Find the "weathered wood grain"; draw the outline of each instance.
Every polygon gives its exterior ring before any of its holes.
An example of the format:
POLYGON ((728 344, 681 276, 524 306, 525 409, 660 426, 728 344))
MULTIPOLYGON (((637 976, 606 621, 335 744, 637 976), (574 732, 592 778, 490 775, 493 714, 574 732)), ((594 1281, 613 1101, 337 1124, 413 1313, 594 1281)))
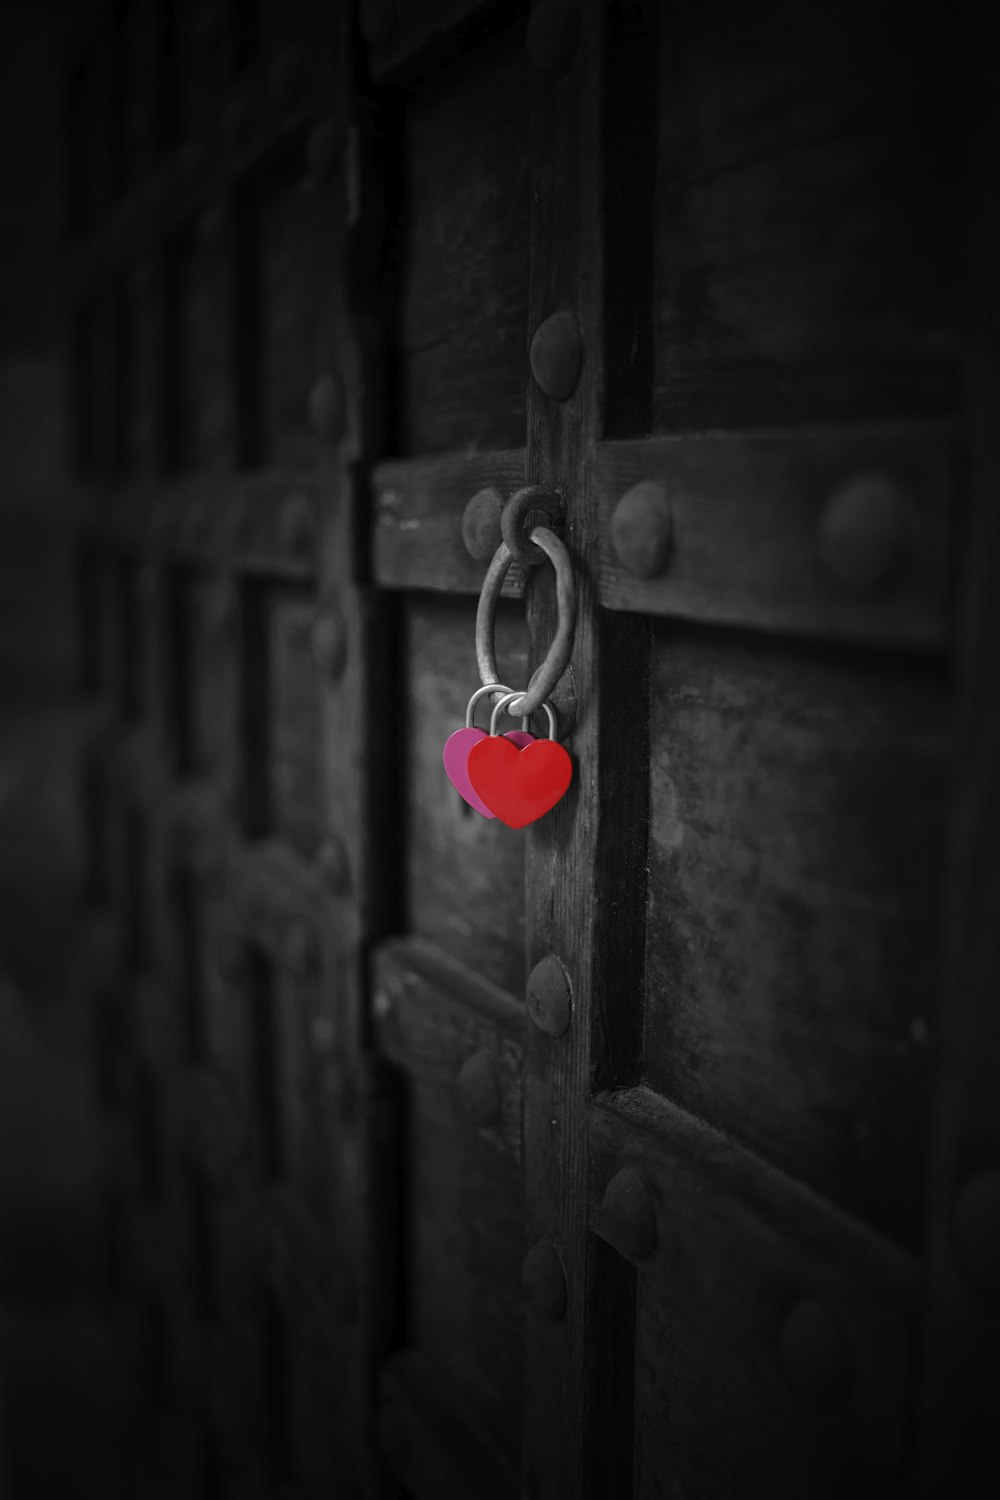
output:
POLYGON ((703 1124, 641 1088, 603 1100, 592 1110, 592 1224, 599 1229, 604 1186, 625 1166, 641 1173, 656 1212, 658 1237, 653 1253, 638 1263, 636 1386, 636 1496, 781 1496, 891 1493, 901 1477, 908 1450, 908 1406, 919 1279, 918 1265, 703 1124), (832 1326, 829 1339, 846 1347, 843 1388, 826 1407, 782 1360, 784 1320, 802 1302, 819 1303, 832 1326))
POLYGON ((523 1005, 478 972, 449 958, 443 951, 419 939, 391 939, 375 952, 372 984, 374 988, 373 1012, 377 1044, 385 1056, 408 1075, 435 1086, 454 1105, 454 1129, 469 1131, 522 1161, 522 1061, 523 1005), (497 1088, 497 1117, 480 1121, 465 1112, 458 1083, 461 1066, 472 1057, 490 1059, 497 1088))
MULTIPOLYGON (((381 587, 403 589, 430 589, 452 593, 479 594, 489 561, 473 560, 463 542, 462 519, 467 502, 481 489, 496 488, 505 499, 524 484, 525 465, 523 448, 492 453, 465 452, 411 460, 388 460, 375 465, 372 477, 375 511, 372 538, 372 569, 375 582, 381 587)), ((508 572, 503 591, 505 598, 523 595, 525 569, 515 561, 508 572)))
POLYGON ((923 1139, 932 1041, 929 1021, 938 955, 937 925, 945 791, 945 682, 937 675, 887 662, 859 666, 798 648, 717 638, 691 628, 658 635, 651 681, 651 823, 644 1064, 646 1081, 912 1247, 920 1240, 924 1172, 914 1142, 923 1139))
POLYGON ((524 96, 527 65, 521 48, 507 46, 501 51, 490 49, 412 100, 406 114, 402 234, 406 252, 401 268, 400 391, 399 454, 420 455, 461 449, 494 450, 520 445, 524 436, 528 276, 528 240, 525 231, 529 202, 527 115, 509 103, 524 96))
POLYGON ((600 445, 597 452, 595 477, 600 499, 600 598, 609 607, 802 635, 928 650, 943 650, 951 635, 952 545, 958 497, 957 450, 953 428, 923 425, 696 436, 600 445), (896 572, 868 591, 850 591, 823 569, 819 531, 826 506, 852 479, 868 475, 883 476, 898 488, 912 514, 911 538, 903 547, 896 572), (647 579, 634 576, 617 557, 610 532, 615 507, 627 490, 644 479, 661 483, 671 511, 673 527, 670 552, 662 575, 647 579))
POLYGON ((380 1427, 383 1452, 395 1478, 415 1500, 459 1500, 474 1493, 486 1500, 508 1500, 519 1493, 517 1469, 469 1423, 458 1402, 444 1393, 428 1362, 413 1351, 400 1351, 384 1362, 379 1378, 380 1427))
MULTIPOLYGON (((575 762, 575 783, 561 804, 529 831, 526 898, 527 966, 553 956, 565 967, 572 992, 572 1020, 566 1035, 553 1039, 528 1022, 525 1047, 525 1200, 527 1245, 550 1241, 566 1269, 566 1318, 555 1325, 529 1310, 526 1316, 526 1397, 523 1487, 538 1500, 629 1494, 632 1469, 633 1284, 630 1271, 588 1233, 586 1206, 589 1178, 586 1108, 594 1083, 635 1067, 642 957, 631 904, 642 899, 645 856, 645 653, 642 627, 598 615, 595 583, 598 524, 587 462, 601 409, 601 212, 605 9, 581 4, 579 41, 573 66, 559 82, 537 73, 531 82, 531 288, 528 335, 559 309, 573 312, 582 331, 583 357, 579 387, 563 402, 552 400, 531 380, 528 403, 528 481, 546 484, 567 496, 567 529, 579 596, 572 665, 579 712, 569 746, 575 762), (624 730, 631 715, 637 724, 631 739, 624 730)), ((548 569, 539 569, 527 592, 533 662, 541 659, 555 631, 555 592, 548 569)))
POLYGON ((952 412, 958 400, 955 220, 960 183, 951 168, 959 99, 952 38, 899 3, 828 5, 818 13, 791 15, 777 2, 748 12, 721 1, 661 18, 658 158, 655 200, 655 419, 658 431, 676 431, 776 421, 838 420, 952 412))
POLYGON ((511 1155, 481 1141, 456 1120, 454 1105, 435 1082, 411 1081, 401 1119, 402 1163, 409 1194, 403 1229, 407 1273, 406 1345, 420 1353, 452 1393, 451 1408, 487 1435, 513 1468, 520 1458, 523 1403, 524 1321, 521 1267, 524 1250, 522 1222, 523 1184, 522 1171, 511 1155))
MULTIPOLYGON (((410 601, 404 623, 405 695, 403 699, 405 760, 404 768, 409 834, 405 851, 407 926, 513 994, 523 987, 524 838, 498 821, 482 818, 459 797, 444 773, 441 754, 448 734, 464 725, 467 701, 479 684, 473 647, 475 617, 473 604, 427 598, 410 601)), ((501 607, 497 620, 498 665, 513 688, 527 684, 525 629, 516 612, 501 607)))

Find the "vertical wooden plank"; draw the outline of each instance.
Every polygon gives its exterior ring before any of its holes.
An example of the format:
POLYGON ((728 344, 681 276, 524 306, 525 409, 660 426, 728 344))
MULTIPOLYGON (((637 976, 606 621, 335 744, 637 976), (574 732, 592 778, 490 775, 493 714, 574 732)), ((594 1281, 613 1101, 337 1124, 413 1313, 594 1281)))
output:
POLYGON ((988 61, 996 32, 992 18, 974 29, 967 48, 967 139, 972 145, 966 245, 966 428, 970 461, 970 498, 957 652, 957 701, 949 896, 945 918, 945 963, 934 1036, 939 1061, 930 1178, 927 1257, 929 1291, 922 1407, 919 1420, 914 1494, 928 1497, 974 1490, 993 1460, 1000 1375, 995 1353, 1000 1332, 1000 1114, 996 1082, 1000 1042, 1000 930, 996 921, 1000 906, 1000 602, 995 581, 1000 561, 1000 437, 1000 354, 997 337, 997 309, 1000 296, 1000 212, 994 182, 993 144, 1000 121, 999 101, 988 61))
POLYGON ((316 45, 317 124, 307 146, 315 214, 312 231, 316 270, 316 380, 310 394, 310 415, 317 436, 320 493, 319 612, 314 643, 320 673, 322 768, 322 841, 317 857, 330 896, 324 940, 324 979, 315 1037, 324 1065, 334 1074, 341 1127, 332 1138, 330 1172, 342 1191, 336 1247, 356 1292, 356 1315, 344 1331, 341 1359, 351 1373, 330 1439, 338 1456, 340 1490, 346 1497, 381 1494, 385 1475, 374 1446, 373 1395, 377 1368, 389 1345, 396 1316, 394 1126, 391 1085, 371 1046, 366 973, 368 948, 387 929, 392 875, 387 762, 391 740, 378 727, 391 696, 384 610, 368 582, 362 542, 368 533, 369 498, 361 463, 371 452, 379 382, 363 340, 369 314, 378 297, 377 264, 359 253, 371 207, 360 197, 365 179, 365 112, 355 103, 354 19, 349 6, 319 6, 316 45))
MULTIPOLYGON (((630 1495, 634 1280, 629 1267, 587 1232, 588 1162, 587 1111, 593 1089, 633 1078, 637 1050, 642 938, 628 928, 643 918, 646 821, 645 703, 648 647, 642 622, 599 620, 594 589, 597 523, 589 487, 590 463, 602 407, 601 200, 602 67, 607 9, 597 0, 580 0, 577 50, 564 78, 537 68, 532 90, 532 168, 531 279, 528 339, 556 312, 574 314, 582 333, 583 357, 579 382, 567 399, 552 399, 533 378, 528 385, 528 481, 553 486, 566 497, 566 533, 578 586, 578 618, 572 669, 578 715, 568 744, 575 762, 574 784, 561 804, 529 832, 526 917, 528 968, 553 957, 564 967, 572 992, 572 1016, 565 1034, 554 1038, 527 1021, 525 1117, 527 1245, 553 1245, 567 1274, 567 1314, 557 1323, 528 1311, 525 1491, 533 1500, 630 1495), (614 785, 602 784, 602 769, 614 766, 614 785)), ((532 662, 540 661, 552 638, 556 618, 551 570, 543 566, 528 582, 532 662)), ((529 30, 529 48, 537 47, 538 34, 529 30)))

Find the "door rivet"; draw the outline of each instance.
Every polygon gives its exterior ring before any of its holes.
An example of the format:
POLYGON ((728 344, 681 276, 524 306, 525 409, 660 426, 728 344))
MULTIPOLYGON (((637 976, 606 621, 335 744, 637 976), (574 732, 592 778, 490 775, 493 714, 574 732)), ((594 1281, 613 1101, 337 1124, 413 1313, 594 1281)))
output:
POLYGON ((307 403, 309 420, 314 432, 329 443, 338 443, 343 436, 345 425, 345 397, 343 381, 338 371, 319 376, 310 390, 307 403))
POLYGON ((567 1287, 564 1269, 556 1249, 548 1241, 538 1241, 526 1254, 522 1267, 522 1283, 528 1295, 531 1308, 541 1317, 554 1322, 560 1321, 565 1315, 567 1304, 567 1287))
POLYGON ((562 77, 572 64, 579 43, 580 21, 578 0, 540 0, 533 11, 527 27, 526 43, 529 56, 534 66, 541 72, 553 78, 562 77))
POLYGON ((628 1260, 634 1262, 642 1260, 652 1253, 657 1241, 657 1231, 655 1211, 645 1179, 635 1168, 622 1168, 610 1181, 605 1191, 596 1230, 597 1234, 628 1260))
POLYGON ((813 1300, 803 1300, 793 1307, 782 1327, 780 1337, 780 1353, 783 1368, 790 1383, 810 1401, 819 1406, 835 1409, 846 1405, 854 1385, 854 1363, 851 1350, 836 1320, 823 1306, 813 1300))
POLYGON ((623 566, 636 576, 651 579, 665 570, 671 548, 673 528, 672 511, 663 486, 654 480, 642 480, 626 491, 617 502, 611 521, 611 538, 614 549, 623 566))
POLYGON ((495 1125, 500 1120, 502 1099, 501 1086, 495 1062, 488 1052, 481 1050, 474 1053, 465 1060, 457 1075, 456 1085, 459 1101, 464 1112, 475 1124, 484 1127, 495 1125))
POLYGON ((536 965, 529 976, 527 986, 527 1010, 534 1024, 543 1032, 553 1037, 561 1037, 566 1031, 570 1023, 572 1007, 572 992, 566 971, 556 957, 549 955, 536 965))
POLYGON ((501 493, 494 487, 488 487, 477 491, 466 504, 462 521, 462 536, 467 552, 475 561, 484 561, 492 557, 502 541, 501 524, 503 501, 501 493))
POLYGON ((858 475, 834 493, 828 501, 821 517, 817 538, 817 553, 823 569, 834 582, 851 593, 864 594, 876 592, 893 582, 915 540, 916 523, 912 502, 895 482, 879 474, 858 475))
POLYGON ((957 1194, 952 1217, 952 1239, 957 1259, 968 1282, 983 1296, 991 1301, 1000 1300, 1000 1168, 990 1167, 978 1171, 967 1180, 957 1194))
POLYGON ((330 606, 321 613, 314 622, 311 634, 311 648, 316 666, 333 682, 342 675, 346 665, 348 650, 346 622, 340 610, 334 606, 330 606))
POLYGON ((317 855, 317 863, 322 879, 329 890, 335 894, 342 895, 350 889, 350 875, 348 855, 343 841, 330 834, 322 844, 317 855))
POLYGON ((540 389, 553 400, 564 401, 574 392, 578 381, 583 359, 583 343, 578 323, 574 314, 566 309, 554 313, 538 326, 531 341, 529 356, 532 373, 540 389))

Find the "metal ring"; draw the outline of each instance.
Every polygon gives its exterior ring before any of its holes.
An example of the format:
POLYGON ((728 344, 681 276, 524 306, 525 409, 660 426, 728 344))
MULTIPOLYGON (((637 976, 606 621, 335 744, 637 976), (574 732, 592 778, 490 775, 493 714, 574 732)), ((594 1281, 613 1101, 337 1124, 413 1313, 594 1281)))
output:
MULTIPOLYGON (((491 714, 489 734, 496 737, 500 714, 505 711, 509 711, 509 705, 522 695, 517 692, 508 692, 494 707, 491 714)), ((556 716, 552 705, 546 700, 542 706, 545 710, 547 716, 549 729, 549 739, 556 740, 556 716)))
MULTIPOLYGON (((518 704, 517 716, 533 714, 552 693, 567 667, 571 656, 576 622, 576 593, 569 553, 560 539, 547 527, 534 527, 529 536, 539 545, 553 564, 556 576, 558 624, 555 636, 544 660, 518 704)), ((493 557, 484 580, 478 604, 476 626, 476 651, 478 667, 482 683, 496 691, 499 683, 495 652, 494 631, 496 609, 505 576, 514 557, 506 543, 501 543, 493 557)))
MULTIPOLYGON (((491 684, 479 688, 472 695, 467 706, 465 724, 465 728, 472 728, 474 724, 474 715, 475 707, 479 700, 486 695, 496 693, 498 689, 503 693, 515 698, 521 695, 504 686, 491 684)), ((528 716, 522 716, 522 730, 527 731, 529 727, 529 720, 528 716)))
POLYGON ((504 505, 501 514, 501 526, 502 538, 515 558, 529 567, 537 566, 545 561, 545 554, 539 546, 530 540, 530 533, 525 533, 525 523, 527 516, 534 512, 540 512, 550 523, 557 524, 563 519, 564 503, 560 496, 543 486, 533 485, 522 488, 513 494, 504 505))

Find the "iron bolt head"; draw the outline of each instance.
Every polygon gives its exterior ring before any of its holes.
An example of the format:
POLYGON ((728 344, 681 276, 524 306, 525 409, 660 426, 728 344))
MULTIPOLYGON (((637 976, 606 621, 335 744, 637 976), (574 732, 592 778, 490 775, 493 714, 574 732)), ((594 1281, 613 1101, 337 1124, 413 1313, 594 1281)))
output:
POLYGON ((783 1368, 790 1383, 814 1405, 838 1410, 849 1400, 854 1384, 854 1362, 851 1350, 836 1320, 820 1303, 804 1299, 793 1308, 783 1323, 780 1338, 780 1354, 783 1368))
POLYGON ((462 536, 467 552, 475 561, 486 561, 495 553, 502 540, 501 523, 503 500, 499 491, 494 487, 487 487, 475 493, 466 504, 462 520, 462 536))
POLYGON ((583 343, 578 323, 574 314, 566 309, 554 313, 538 326, 531 341, 529 356, 531 371, 540 389, 553 400, 564 401, 571 396, 577 385, 583 361, 583 343))
POLYGON ((339 608, 332 606, 323 611, 314 622, 311 633, 311 647, 314 660, 318 668, 332 681, 337 680, 342 674, 346 665, 348 647, 346 622, 339 608))
POLYGON ((567 1306, 567 1287, 564 1269, 556 1249, 548 1241, 540 1241, 530 1248, 525 1257, 522 1267, 522 1283, 528 1295, 530 1305, 535 1313, 548 1321, 557 1322, 564 1318, 567 1306))
POLYGON ((827 575, 844 590, 857 594, 874 593, 892 584, 915 540, 916 523, 912 503, 899 486, 885 476, 872 474, 858 476, 847 483, 830 498, 821 517, 817 538, 817 550, 820 563, 827 575))
POLYGON ((611 538, 614 549, 623 566, 637 577, 652 578, 664 572, 671 548, 673 529, 672 511, 663 486, 654 480, 643 480, 630 488, 617 502, 611 521, 611 538))
POLYGON ((338 895, 346 894, 350 887, 350 873, 347 852, 342 841, 330 834, 324 841, 317 854, 317 863, 322 879, 329 890, 338 895))
POLYGON ((611 1179, 604 1194, 596 1233, 630 1262, 641 1261, 651 1254, 657 1243, 657 1229, 655 1211, 645 1179, 635 1168, 623 1168, 611 1179))
POLYGON ((329 443, 338 443, 343 436, 345 428, 346 408, 343 380, 338 371, 321 375, 313 385, 308 396, 308 417, 314 432, 329 443))
POLYGON ((547 1035, 558 1038, 565 1034, 570 1024, 572 1008, 572 992, 566 972, 556 956, 550 955, 540 961, 534 968, 528 978, 526 997, 528 1013, 536 1026, 547 1035))
POLYGON ((497 1124, 501 1116, 502 1096, 500 1081, 494 1059, 485 1051, 481 1050, 474 1053, 465 1060, 458 1072, 456 1085, 459 1101, 467 1117, 482 1128, 497 1124))

